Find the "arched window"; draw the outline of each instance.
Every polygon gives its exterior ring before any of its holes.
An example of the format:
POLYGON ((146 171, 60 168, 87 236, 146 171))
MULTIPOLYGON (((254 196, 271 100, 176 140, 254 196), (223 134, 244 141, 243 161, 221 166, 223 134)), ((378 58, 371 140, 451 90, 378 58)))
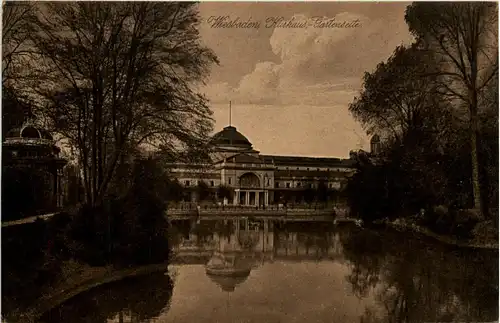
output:
POLYGON ((259 178, 258 177, 258 176, 252 173, 245 173, 247 174, 243 174, 240 178, 240 187, 255 188, 259 188, 261 187, 259 178))

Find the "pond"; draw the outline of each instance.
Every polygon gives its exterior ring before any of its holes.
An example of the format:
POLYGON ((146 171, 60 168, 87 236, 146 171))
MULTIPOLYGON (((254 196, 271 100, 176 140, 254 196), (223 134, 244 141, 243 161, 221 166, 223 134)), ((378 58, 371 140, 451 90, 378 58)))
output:
POLYGON ((324 222, 288 222, 241 219, 237 221, 180 221, 174 224, 171 236, 175 256, 168 272, 130 279, 100 287, 79 295, 45 314, 40 322, 180 322, 249 322, 456 322, 489 322, 498 320, 498 256, 496 251, 461 250, 410 234, 362 229, 349 225, 335 225, 324 222), (207 274, 206 264, 213 261, 214 256, 228 266, 248 268, 250 273, 242 277, 219 277, 207 274))

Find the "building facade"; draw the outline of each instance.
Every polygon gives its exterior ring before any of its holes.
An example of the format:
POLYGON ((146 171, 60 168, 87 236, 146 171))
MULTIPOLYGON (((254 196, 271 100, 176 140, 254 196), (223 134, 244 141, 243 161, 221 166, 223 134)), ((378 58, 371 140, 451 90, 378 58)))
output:
POLYGON ((303 157, 264 155, 254 149, 250 141, 233 126, 228 126, 213 136, 213 149, 209 162, 202 164, 171 164, 171 170, 174 177, 191 193, 188 198, 192 201, 197 201, 196 188, 202 180, 210 190, 216 193, 219 187, 223 186, 231 191, 231 196, 223 199, 224 204, 252 206, 263 206, 281 203, 302 203, 313 200, 318 194, 331 196, 342 191, 346 186, 347 178, 355 172, 354 163, 351 159, 303 157))

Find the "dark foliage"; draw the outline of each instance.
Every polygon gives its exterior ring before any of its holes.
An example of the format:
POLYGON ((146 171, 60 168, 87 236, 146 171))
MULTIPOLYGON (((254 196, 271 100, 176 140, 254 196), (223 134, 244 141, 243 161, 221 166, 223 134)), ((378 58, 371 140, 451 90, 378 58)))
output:
POLYGON ((309 204, 313 202, 314 202, 316 195, 317 195, 315 190, 311 188, 306 188, 304 191, 303 195, 304 197, 304 201, 309 204))
POLYGON ((53 281, 60 273, 59 260, 49 251, 54 247, 53 242, 50 234, 51 230, 44 220, 37 220, 36 222, 29 224, 13 226, 2 228, 2 304, 7 311, 11 306, 25 305, 34 300, 38 293, 41 287, 53 281))
POLYGON ((12 89, 5 87, 2 90, 2 135, 4 139, 9 130, 16 128, 21 126, 26 117, 30 115, 30 109, 28 105, 13 93, 12 89))
POLYGON ((229 239, 231 236, 235 231, 235 225, 233 221, 228 221, 218 220, 215 225, 215 231, 221 236, 226 237, 229 239))
MULTIPOLYGON (((486 217, 488 213, 488 202, 483 195, 485 191, 484 178, 484 165, 481 160, 481 149, 485 149, 481 142, 484 132, 480 119, 484 112, 499 104, 491 104, 498 99, 498 44, 496 40, 498 36, 498 5, 493 2, 447 3, 443 2, 425 3, 415 2, 406 8, 405 19, 412 34, 420 42, 439 59, 438 75, 439 95, 454 103, 466 125, 462 132, 467 135, 461 139, 469 144, 471 181, 473 201, 473 207, 480 210, 486 217), (492 97, 490 92, 497 93, 492 97)), ((498 124, 498 112, 492 118, 498 124)))
POLYGON ((204 201, 208 199, 211 194, 210 193, 210 189, 205 181, 199 181, 197 187, 196 186, 196 191, 198 196, 198 200, 200 201, 204 201))
POLYGON ((154 159, 138 159, 133 163, 128 183, 123 182, 124 187, 119 191, 126 192, 122 196, 111 199, 100 207, 83 206, 74 218, 68 229, 68 242, 71 255, 76 258, 93 265, 115 264, 124 266, 151 263, 160 263, 168 260, 168 222, 165 214, 167 201, 165 197, 168 191, 168 178, 165 173, 154 159))
MULTIPOLYGON (((478 208, 485 217, 498 218, 498 78, 495 61, 484 63, 482 85, 474 90, 475 102, 468 103, 472 86, 452 88, 464 80, 450 81, 459 74, 443 70, 446 66, 442 59, 452 59, 441 52, 449 50, 452 54, 457 47, 482 51, 477 46, 466 42, 472 40, 453 36, 462 33, 487 31, 480 28, 476 30, 473 24, 480 24, 483 18, 495 20, 488 12, 494 4, 421 4, 416 3, 408 8, 406 19, 414 32, 418 29, 418 40, 409 47, 399 46, 387 61, 379 64, 374 72, 365 74, 363 90, 350 106, 350 111, 370 133, 377 132, 383 135, 382 150, 375 155, 364 153, 354 154, 358 161, 357 172, 349 181, 347 191, 349 203, 354 214, 368 222, 384 218, 409 217, 439 233, 450 234, 467 239, 478 220, 474 212, 459 211, 465 209, 478 208), (437 214, 433 209, 440 204, 446 207, 446 214, 437 214), (428 36, 437 36, 438 43, 429 42, 428 36), (422 209, 426 212, 424 218, 416 216, 422 209), (428 15, 432 14, 437 19, 429 19, 428 15), (444 33, 432 35, 437 30, 444 33), (466 43, 457 45, 454 41, 466 43), (474 22, 468 21, 474 16, 474 22)), ((476 73, 468 69, 478 67, 465 64, 463 74, 476 73)), ((494 50, 494 43, 488 49, 494 50)), ((456 63, 465 61, 457 59, 456 63)))
POLYGON ((317 198, 318 202, 326 202, 328 199, 328 188, 326 183, 324 183, 326 182, 322 180, 320 181, 319 181, 316 194, 317 194, 317 198))
POLYGON ((198 92, 197 84, 207 76, 212 65, 218 61, 214 53, 202 44, 198 28, 201 21, 196 3, 167 3, 101 2, 95 3, 82 2, 38 3, 34 6, 35 14, 34 30, 30 39, 33 50, 31 62, 38 62, 25 68, 32 73, 29 88, 36 96, 34 113, 41 116, 50 130, 63 137, 74 150, 81 170, 86 203, 97 207, 106 197, 110 184, 117 175, 117 167, 130 148, 145 144, 149 144, 174 156, 181 157, 186 150, 198 151, 205 144, 212 129, 212 113, 208 107, 206 98, 198 92))
POLYGON ((232 190, 229 186, 223 185, 221 185, 218 187, 217 194, 220 199, 228 199, 230 202, 232 199, 234 194, 232 190))
POLYGON ((175 179, 169 181, 167 196, 168 201, 173 202, 177 202, 181 201, 184 195, 184 188, 177 179, 175 179))
POLYGON ((64 169, 65 190, 64 199, 64 205, 67 207, 76 206, 84 201, 84 196, 85 194, 83 184, 79 173, 78 172, 78 168, 72 165, 67 165, 64 169))

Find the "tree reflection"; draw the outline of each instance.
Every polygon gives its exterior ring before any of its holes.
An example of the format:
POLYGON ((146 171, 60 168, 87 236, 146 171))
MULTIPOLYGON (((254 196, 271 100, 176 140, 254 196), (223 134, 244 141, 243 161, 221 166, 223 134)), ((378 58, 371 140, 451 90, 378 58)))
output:
POLYGON ((348 282, 352 284, 353 292, 359 298, 366 297, 369 290, 377 285, 381 269, 381 263, 384 256, 384 250, 381 246, 380 240, 376 234, 353 229, 353 231, 343 233, 340 240, 343 246, 344 256, 351 264, 351 271, 347 278, 348 282))
POLYGON ((235 225, 233 221, 221 220, 217 220, 215 224, 215 228, 214 229, 217 234, 221 237, 225 237, 230 240, 231 235, 236 232, 235 231, 235 225))
POLYGON ((119 322, 129 321, 134 322, 146 322, 159 316, 162 312, 167 311, 170 305, 170 300, 172 295, 173 283, 169 276, 162 273, 127 279, 123 281, 102 286, 80 295, 70 300, 61 306, 49 312, 42 318, 41 322, 73 322, 77 323, 90 322, 94 323, 107 322, 112 319, 118 319, 119 322))
POLYGON ((320 222, 315 223, 313 222, 309 223, 305 222, 303 223, 297 223, 275 224, 274 239, 274 247, 275 251, 280 248, 284 248, 291 254, 298 254, 300 250, 307 255, 314 256, 319 260, 327 257, 330 249, 335 247, 335 233, 333 227, 330 225, 326 225, 320 222))
POLYGON ((368 308, 360 318, 360 322, 403 322, 492 321, 498 317, 498 271, 497 267, 498 257, 497 253, 455 251, 439 246, 421 242, 411 237, 404 237, 387 233, 382 236, 374 233, 360 231, 343 235, 341 240, 346 258, 351 263, 351 271, 347 278, 356 296, 361 297, 374 296, 377 304, 377 309, 368 308))

